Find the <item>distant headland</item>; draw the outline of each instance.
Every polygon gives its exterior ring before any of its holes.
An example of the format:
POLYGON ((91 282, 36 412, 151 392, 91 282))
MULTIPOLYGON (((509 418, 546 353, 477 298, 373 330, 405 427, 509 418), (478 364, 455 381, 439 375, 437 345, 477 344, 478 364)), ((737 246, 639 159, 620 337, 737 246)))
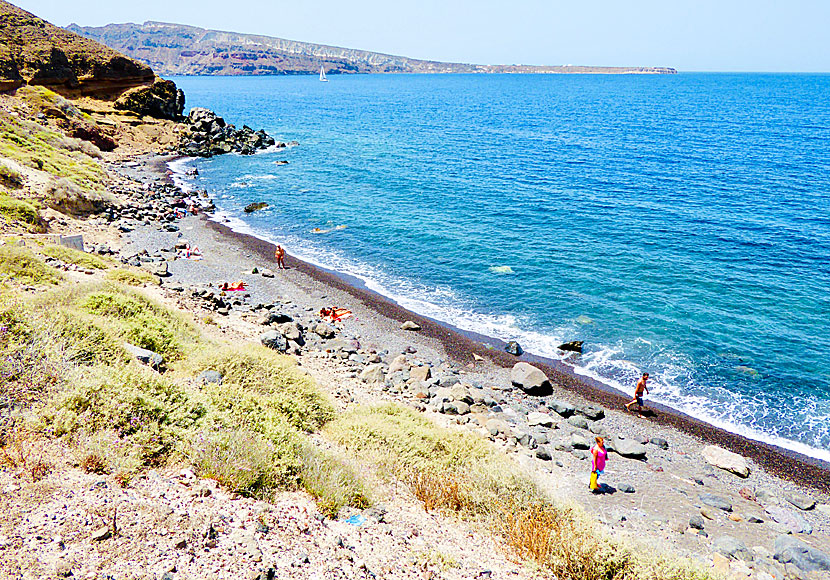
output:
POLYGON ((142 24, 111 24, 101 27, 82 27, 72 23, 67 29, 75 33, 104 44, 150 66, 161 75, 270 75, 315 74, 323 67, 328 74, 385 73, 536 73, 559 74, 675 74, 677 70, 666 67, 639 67, 498 65, 483 65, 422 60, 367 51, 288 40, 274 37, 210 30, 184 25, 149 21, 142 24))

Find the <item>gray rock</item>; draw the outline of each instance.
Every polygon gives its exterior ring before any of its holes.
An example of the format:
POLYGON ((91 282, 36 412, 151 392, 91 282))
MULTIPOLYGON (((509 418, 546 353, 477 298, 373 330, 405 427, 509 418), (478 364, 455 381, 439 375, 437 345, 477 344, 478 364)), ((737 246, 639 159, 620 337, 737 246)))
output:
POLYGON ((589 454, 582 450, 581 450, 576 449, 571 452, 572 456, 573 456, 580 460, 585 460, 589 458, 589 454))
POLYGON ((287 322, 280 326, 279 329, 282 335, 288 340, 300 343, 303 338, 302 326, 298 323, 294 322, 287 322))
POLYGON ((659 437, 652 437, 649 441, 651 444, 661 448, 662 449, 667 450, 669 447, 667 440, 659 437))
POLYGON ((417 331, 421 330, 421 326, 414 322, 415 321, 407 320, 402 324, 400 328, 404 330, 411 331, 417 331))
POLYGON ((130 355, 140 362, 149 366, 157 370, 163 370, 165 366, 165 361, 162 355, 129 343, 124 343, 124 347, 130 355))
POLYGON ((783 564, 791 563, 801 570, 809 572, 820 571, 830 571, 830 556, 827 554, 791 536, 780 536, 775 540, 774 547, 774 559, 783 564))
POLYGON ((527 421, 529 426, 536 426, 551 427, 554 422, 553 418, 549 415, 545 413, 537 412, 530 412, 527 416, 527 421))
POLYGON ((552 387, 550 382, 543 372, 537 368, 525 362, 520 362, 515 365, 511 371, 511 381, 512 385, 521 389, 528 395, 539 396, 544 396, 549 395, 552 391, 552 387))
POLYGON ((743 542, 731 536, 722 536, 712 541, 712 546, 713 550, 731 559, 749 561, 753 561, 753 554, 746 546, 743 542))
POLYGON ((689 527, 699 530, 704 530, 704 518, 699 515, 695 515, 690 518, 689 523, 689 527))
POLYGON ((322 338, 326 339, 333 338, 336 333, 336 329, 332 326, 328 324, 322 322, 317 324, 314 328, 314 333, 322 338))
POLYGON ((101 541, 109 539, 112 536, 110 527, 102 527, 94 531, 90 537, 91 540, 96 541, 101 541))
POLYGON ((766 489, 757 489, 755 493, 756 500, 763 505, 778 505, 781 503, 779 498, 772 492, 766 489))
POLYGON ((617 484, 617 488, 620 492, 627 493, 635 493, 635 489, 632 485, 625 483, 619 483, 617 484))
POLYGON ((197 379, 201 385, 216 384, 221 385, 223 381, 223 377, 218 371, 210 370, 206 370, 198 375, 197 379))
POLYGON ((744 478, 748 477, 750 473, 749 467, 745 458, 741 456, 720 447, 710 445, 704 448, 701 453, 704 458, 709 464, 744 478))
POLYGON ((509 341, 505 347, 505 352, 512 355, 517 356, 522 355, 524 351, 517 341, 509 341))
POLYGON ((283 324, 288 323, 293 321, 293 318, 289 315, 283 313, 273 309, 263 315, 262 323, 266 325, 269 324, 283 324))
POLYGON ((584 341, 571 341, 562 344, 558 346, 558 349, 561 350, 579 353, 583 353, 583 347, 584 341))
POLYGON ((799 533, 812 534, 812 526, 800 515, 794 511, 780 506, 768 506, 766 511, 774 521, 782 525, 792 533, 799 533))
POLYGON ((170 276, 168 265, 166 261, 149 261, 147 262, 141 262, 141 267, 145 269, 150 273, 156 276, 161 277, 165 277, 170 276))
POLYGON ((490 419, 485 423, 485 427, 491 435, 495 436, 501 433, 505 433, 509 430, 509 426, 505 421, 498 419, 490 419))
POLYGON ((567 418, 571 416, 576 412, 576 408, 574 406, 564 402, 554 401, 549 406, 558 414, 564 418, 567 418))
POLYGON ((343 352, 349 354, 353 354, 357 353, 360 347, 358 341, 349 339, 337 338, 326 343, 326 350, 334 352, 343 352))
POLYGON ((706 505, 725 511, 730 512, 732 511, 732 504, 727 499, 713 494, 706 493, 699 496, 700 501, 706 505))
POLYGON ((385 381, 383 364, 370 364, 359 375, 361 380, 368 383, 381 383, 385 381))
POLYGON ((286 350, 288 345, 286 340, 277 330, 271 330, 260 335, 259 339, 262 345, 268 348, 282 352, 286 350))
POLYGON ((590 448, 590 444, 588 440, 580 434, 574 431, 571 436, 571 444, 573 448, 586 450, 590 448))
POLYGON ((572 415, 567 419, 567 423, 573 426, 578 428, 587 430, 589 426, 587 421, 584 417, 577 415, 572 415))
POLYGON ((647 451, 644 445, 632 440, 619 440, 619 439, 614 442, 614 451, 621 456, 634 459, 645 459, 647 451))
POLYGON ((764 520, 755 516, 750 516, 747 518, 747 522, 757 524, 764 523, 764 520))
POLYGON ((545 461, 550 461, 552 458, 551 452, 547 446, 540 446, 536 449, 535 456, 539 459, 545 461))
POLYGON ((260 275, 267 278, 274 278, 274 275, 275 276, 273 271, 267 268, 262 268, 260 271, 260 275))
POLYGON ((578 413, 593 421, 598 421, 604 418, 605 414, 603 409, 598 407, 591 406, 585 405, 587 406, 581 406, 576 409, 578 413))
POLYGON ((814 499, 805 495, 797 493, 786 493, 785 498, 788 502, 801 510, 807 511, 815 508, 816 504, 814 499))
POLYGON ((462 401, 451 401, 443 404, 443 411, 445 414, 456 415, 465 415, 469 414, 470 410, 470 406, 466 403, 462 401))

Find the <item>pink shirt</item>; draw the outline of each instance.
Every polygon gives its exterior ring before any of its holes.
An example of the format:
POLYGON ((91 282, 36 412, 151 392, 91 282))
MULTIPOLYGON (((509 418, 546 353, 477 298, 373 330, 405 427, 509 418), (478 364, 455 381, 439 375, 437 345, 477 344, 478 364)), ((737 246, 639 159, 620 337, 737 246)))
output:
POLYGON ((596 451, 596 455, 593 461, 594 465, 593 464, 594 470, 601 471, 605 469, 605 467, 607 456, 607 451, 604 447, 600 448, 596 445, 590 449, 593 456, 595 450, 596 451))

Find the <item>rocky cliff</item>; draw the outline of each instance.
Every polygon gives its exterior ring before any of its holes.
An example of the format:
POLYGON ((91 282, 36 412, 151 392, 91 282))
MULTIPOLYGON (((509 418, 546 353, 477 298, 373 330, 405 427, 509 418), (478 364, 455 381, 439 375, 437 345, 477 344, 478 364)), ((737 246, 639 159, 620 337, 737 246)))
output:
POLYGON ((176 75, 239 75, 316 74, 322 65, 328 74, 349 73, 620 73, 675 73, 675 69, 651 67, 606 67, 499 65, 478 65, 420 60, 366 51, 287 40, 273 37, 217 31, 182 25, 157 22, 146 22, 142 24, 112 24, 102 27, 84 27, 69 25, 68 30, 105 44, 150 65, 161 74, 176 75))
POLYGON ((4 1, 0 0, 0 90, 7 90, 24 84, 43 85, 59 92, 81 94, 118 93, 128 88, 153 82, 155 76, 151 68, 99 43, 55 26, 30 13, 4 1))

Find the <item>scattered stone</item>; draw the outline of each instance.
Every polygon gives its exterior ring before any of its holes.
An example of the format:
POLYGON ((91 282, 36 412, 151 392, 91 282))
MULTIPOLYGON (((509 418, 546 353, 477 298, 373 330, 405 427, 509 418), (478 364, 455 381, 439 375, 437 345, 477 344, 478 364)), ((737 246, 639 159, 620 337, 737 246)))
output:
POLYGON ((581 353, 583 352, 583 347, 584 341, 571 341, 562 344, 558 346, 559 350, 581 353))
POLYGON ((636 489, 632 485, 625 483, 618 483, 617 488, 620 492, 625 493, 635 493, 636 489))
POLYGON ((286 340, 277 330, 271 330, 260 335, 259 339, 262 345, 268 348, 282 352, 286 351, 288 345, 286 340))
POLYGON ((754 492, 748 487, 744 487, 739 490, 739 495, 743 498, 749 501, 756 501, 756 497, 754 492))
POLYGON ((614 444, 614 449, 616 453, 624 457, 635 459, 645 459, 647 451, 644 445, 632 440, 621 440, 617 439, 614 444))
POLYGON ((221 385, 223 380, 222 374, 217 371, 211 370, 206 370, 198 375, 197 379, 201 385, 216 384, 221 385))
POLYGON ((149 261, 141 262, 141 267, 145 269, 150 273, 156 276, 161 278, 166 277, 170 275, 167 262, 162 260, 163 261, 149 261))
POLYGON ((699 499, 706 505, 728 512, 732 512, 732 505, 726 498, 712 494, 705 493, 699 495, 699 499))
POLYGON ((321 322, 317 324, 314 328, 314 333, 322 338, 326 339, 333 338, 336 333, 336 329, 332 326, 326 323, 321 322))
POLYGON ((273 271, 267 268, 262 268, 260 271, 260 275, 266 278, 273 278, 276 276, 275 275, 273 271))
POLYGON ((552 391, 552 387, 550 382, 542 371, 535 367, 525 362, 520 362, 515 365, 511 371, 511 381, 512 385, 521 389, 528 395, 537 396, 544 396, 549 395, 552 391))
POLYGON ((552 458, 549 448, 546 446, 539 446, 536 450, 535 456, 539 459, 545 461, 550 461, 552 458))
POLYGON ((554 423, 553 419, 549 414, 534 411, 527 414, 527 422, 529 426, 534 426, 551 427, 554 423))
POLYGON ((578 428, 587 430, 589 426, 588 422, 584 417, 577 415, 573 415, 567 419, 567 423, 573 426, 578 428))
POLYGON ((786 527, 792 533, 799 533, 812 534, 812 526, 799 514, 789 509, 778 506, 768 506, 766 511, 774 521, 786 527))
POLYGON ((165 361, 162 355, 129 343, 124 343, 124 346, 128 353, 140 362, 160 371, 164 370, 165 365, 165 361))
POLYGON ((707 446, 702 450, 702 455, 709 464, 744 478, 748 477, 750 473, 749 467, 745 458, 739 455, 717 446, 707 446))
POLYGON ((764 505, 778 505, 781 503, 778 497, 774 495, 771 491, 763 489, 757 489, 756 492, 756 501, 764 505))
POLYGON ((715 510, 707 506, 703 506, 700 510, 700 514, 704 517, 709 520, 715 520, 718 514, 715 510))
POLYGON ((370 364, 359 375, 361 380, 368 383, 383 383, 385 379, 384 372, 384 368, 382 364, 370 364))
POLYGON ((407 320, 399 327, 403 330, 412 331, 421 331, 421 326, 411 320, 407 320))
POLYGON ((790 563, 796 566, 800 570, 809 572, 820 571, 830 571, 830 556, 827 554, 791 536, 780 536, 775 540, 774 547, 774 559, 784 564, 790 563))
POLYGON ((743 542, 731 536, 723 536, 715 539, 712 543, 713 550, 729 558, 737 560, 752 561, 754 557, 752 552, 746 546, 743 542))
POLYGON ((662 438, 658 437, 652 437, 648 442, 662 449, 667 450, 669 447, 668 441, 662 438))
POLYGON ((812 510, 817 505, 814 499, 805 495, 797 493, 788 493, 783 497, 791 504, 801 510, 805 511, 812 510))
POLYGON ((764 523, 764 520, 755 516, 750 516, 747 518, 747 522, 757 524, 764 523))
POLYGON ((577 412, 584 416, 588 419, 594 421, 598 421, 604 418, 605 414, 603 408, 591 406, 589 405, 577 407, 577 412))
POLYGON ((112 536, 110 527, 103 527, 94 531, 90 537, 91 540, 96 541, 101 541, 109 539, 112 536))
POLYGON ((517 356, 521 356, 524 352, 520 344, 516 341, 509 341, 505 347, 505 352, 512 355, 517 356))
POLYGON ((587 439, 577 432, 573 432, 571 436, 571 446, 575 449, 581 449, 586 450, 590 448, 590 444, 587 439))
POLYGON ((698 530, 704 530, 704 518, 699 515, 695 515, 690 518, 689 523, 689 527, 698 530))
POLYGON ((558 414, 564 418, 567 418, 571 416, 576 412, 576 408, 574 406, 563 402, 555 401, 549 404, 550 408, 554 410, 558 414))

